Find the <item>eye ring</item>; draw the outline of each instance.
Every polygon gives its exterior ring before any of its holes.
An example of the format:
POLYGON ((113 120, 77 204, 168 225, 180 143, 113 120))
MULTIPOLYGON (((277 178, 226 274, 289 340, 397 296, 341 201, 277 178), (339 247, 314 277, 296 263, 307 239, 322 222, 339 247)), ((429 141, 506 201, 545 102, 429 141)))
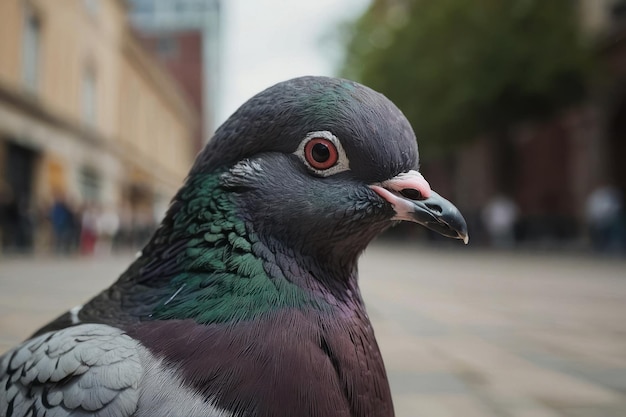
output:
POLYGON ((314 137, 305 144, 304 151, 304 155, 307 162, 313 168, 317 170, 326 170, 334 166, 338 162, 339 154, 336 145, 329 139, 322 137, 314 137))
POLYGON ((350 169, 350 163, 345 151, 340 140, 332 133, 326 130, 309 132, 302 140, 293 154, 298 157, 312 175, 320 177, 327 177, 350 169))

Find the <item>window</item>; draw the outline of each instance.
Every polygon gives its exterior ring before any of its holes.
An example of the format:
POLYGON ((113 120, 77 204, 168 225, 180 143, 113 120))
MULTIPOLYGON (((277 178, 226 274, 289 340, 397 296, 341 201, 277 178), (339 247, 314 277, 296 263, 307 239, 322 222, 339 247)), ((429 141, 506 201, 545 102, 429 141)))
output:
POLYGON ((96 75, 92 67, 88 67, 84 70, 82 85, 82 114, 83 122, 88 126, 95 127, 96 123, 96 100, 97 96, 96 75))
POLYGON ((38 90, 39 82, 39 64, 41 28, 39 19, 30 8, 25 7, 23 36, 22 45, 22 77, 24 85, 28 91, 34 93, 38 90))

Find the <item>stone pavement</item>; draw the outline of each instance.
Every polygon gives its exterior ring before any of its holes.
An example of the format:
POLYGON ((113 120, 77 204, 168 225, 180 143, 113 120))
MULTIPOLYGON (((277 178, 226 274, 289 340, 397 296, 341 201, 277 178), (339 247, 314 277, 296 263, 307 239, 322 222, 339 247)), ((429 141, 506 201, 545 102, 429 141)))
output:
MULTIPOLYGON (((389 373, 397 417, 626 417, 626 261, 570 256, 554 256, 484 252, 463 248, 441 251, 410 245, 376 244, 368 250, 360 264, 362 290, 389 373)), ((130 256, 108 259, 24 259, 20 260, 0 259, 0 353, 20 341, 40 325, 108 285, 129 262, 130 256)))

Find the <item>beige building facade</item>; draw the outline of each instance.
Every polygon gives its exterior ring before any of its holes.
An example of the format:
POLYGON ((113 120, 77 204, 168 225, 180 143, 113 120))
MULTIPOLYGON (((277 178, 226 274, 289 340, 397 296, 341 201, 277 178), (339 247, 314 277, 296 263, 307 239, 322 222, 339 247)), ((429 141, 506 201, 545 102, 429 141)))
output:
POLYGON ((21 211, 40 212, 56 198, 63 196, 77 206, 92 203, 118 210, 124 209, 135 217, 158 216, 183 180, 193 160, 192 138, 198 126, 198 117, 176 83, 140 45, 127 23, 125 1, 118 0, 1 0, 0 5, 0 198, 17 202, 21 211))

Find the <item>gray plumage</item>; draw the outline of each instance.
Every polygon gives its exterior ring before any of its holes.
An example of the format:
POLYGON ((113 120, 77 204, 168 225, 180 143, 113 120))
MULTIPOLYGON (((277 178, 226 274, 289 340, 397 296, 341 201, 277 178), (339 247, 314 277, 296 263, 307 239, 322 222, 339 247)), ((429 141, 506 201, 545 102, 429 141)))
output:
POLYGON ((7 410, 7 416, 41 415, 65 416, 95 415, 104 417, 129 416, 135 411, 139 396, 139 385, 143 372, 139 344, 118 329, 109 326, 89 324, 65 329, 58 332, 45 334, 29 341, 4 356, 0 366, 3 371, 0 381, 1 386, 8 387, 6 396, 0 396, 0 410, 7 410))
POLYGON ((0 363, 0 387, 6 390, 5 395, 0 395, 0 417, 52 417, 81 416, 114 417, 182 416, 197 415, 212 417, 230 417, 231 414, 220 410, 182 384, 173 368, 167 366, 121 330, 107 325, 97 324, 86 324, 41 335, 6 353, 0 363))

